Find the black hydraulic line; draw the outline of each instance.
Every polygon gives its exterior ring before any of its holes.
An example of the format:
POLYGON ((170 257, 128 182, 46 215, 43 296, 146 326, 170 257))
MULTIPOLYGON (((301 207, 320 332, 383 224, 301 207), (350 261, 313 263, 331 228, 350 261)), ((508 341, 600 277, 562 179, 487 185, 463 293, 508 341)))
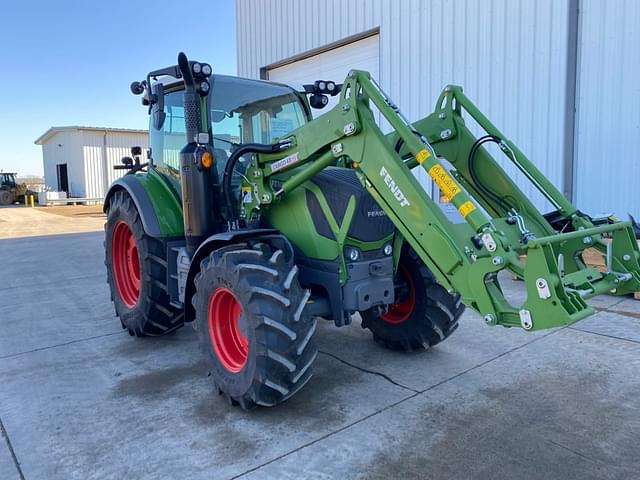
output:
POLYGON ((491 142, 495 143, 499 145, 502 141, 499 137, 491 135, 487 135, 477 139, 472 146, 468 158, 469 171, 474 184, 487 196, 503 208, 508 212, 512 207, 501 197, 487 188, 479 179, 475 170, 475 162, 477 151, 483 144, 491 142))
MULTIPOLYGON (((477 139, 472 146, 468 157, 469 169, 473 181, 482 192, 490 198, 508 211, 511 209, 511 206, 502 198, 487 188, 479 179, 475 170, 475 159, 477 151, 484 143, 493 142, 499 144, 503 141, 499 137, 491 135, 487 135, 477 139)), ((399 153, 405 141, 400 137, 396 142, 394 146, 394 150, 399 153)), ((420 136, 419 132, 413 131, 416 135, 420 136)))
MULTIPOLYGON (((404 143, 404 139, 401 137, 399 137, 395 144, 394 148, 397 154, 398 153, 399 153, 404 143)), ((423 138, 422 134, 416 130, 412 128, 412 133, 422 140, 423 138)))
POLYGON ((395 145, 394 150, 395 148, 396 153, 399 153, 402 146, 404 142, 404 139, 401 137, 399 137, 395 145))

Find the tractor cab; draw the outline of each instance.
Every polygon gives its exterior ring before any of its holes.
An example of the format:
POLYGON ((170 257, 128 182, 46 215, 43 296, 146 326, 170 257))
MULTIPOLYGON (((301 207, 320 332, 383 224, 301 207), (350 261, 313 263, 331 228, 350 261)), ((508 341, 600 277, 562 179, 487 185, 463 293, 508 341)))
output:
POLYGON ((16 173, 0 172, 0 187, 15 188, 17 184, 16 183, 16 173))
MULTIPOLYGON (((233 150, 242 143, 271 143, 312 119, 306 96, 285 85, 222 75, 212 75, 209 80, 211 93, 206 97, 211 125, 213 152, 220 179, 227 161, 233 150)), ((162 114, 150 115, 150 148, 154 166, 164 172, 177 177, 179 170, 179 152, 187 142, 186 135, 183 98, 184 94, 184 82, 171 79, 167 83, 162 82, 162 102, 155 102, 156 108, 162 107, 162 114)), ((243 170, 242 160, 235 170, 243 170)))

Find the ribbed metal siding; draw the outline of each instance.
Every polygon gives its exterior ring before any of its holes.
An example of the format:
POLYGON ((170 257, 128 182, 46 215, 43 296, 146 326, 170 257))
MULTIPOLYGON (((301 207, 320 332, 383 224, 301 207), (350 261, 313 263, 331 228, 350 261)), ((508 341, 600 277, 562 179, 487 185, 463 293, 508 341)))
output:
POLYGON ((283 59, 370 29, 379 25, 382 1, 378 0, 326 0, 321 2, 302 0, 236 0, 237 41, 237 60, 239 76, 259 78, 259 68, 283 59))
POLYGON ((104 149, 104 132, 88 131, 81 131, 82 141, 81 148, 84 161, 84 190, 81 195, 88 198, 100 198, 104 197, 106 190, 111 183, 125 174, 125 170, 114 170, 113 166, 121 164, 121 157, 130 156, 130 147, 135 146, 141 146, 143 150, 142 162, 146 161, 145 151, 148 145, 148 134, 142 134, 110 131, 106 133, 106 162, 103 153, 104 149))
MULTIPOLYGON (((417 119, 431 112, 438 94, 449 82, 462 85, 466 92, 499 128, 517 144, 558 187, 562 187, 565 95, 569 1, 565 0, 448 0, 423 1, 419 0, 331 0, 323 2, 312 0, 237 0, 238 69, 241 76, 258 78, 261 67, 309 50, 376 27, 380 28, 380 84, 410 119, 417 119)), ((531 186, 512 168, 507 169, 541 208, 546 205, 531 186)))
POLYGON ((638 191, 638 163, 640 159, 640 3, 636 0, 590 0, 581 2, 581 34, 577 113, 575 186, 577 206, 588 213, 611 212, 624 218, 628 212, 640 217, 640 195, 638 191))

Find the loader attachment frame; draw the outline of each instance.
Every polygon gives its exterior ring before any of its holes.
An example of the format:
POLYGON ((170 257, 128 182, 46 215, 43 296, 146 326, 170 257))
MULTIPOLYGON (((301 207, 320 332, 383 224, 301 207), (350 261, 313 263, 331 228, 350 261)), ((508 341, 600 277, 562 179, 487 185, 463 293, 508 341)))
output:
POLYGON ((577 210, 516 146, 504 136, 456 86, 447 86, 438 99, 434 113, 411 124, 367 72, 352 70, 343 84, 339 103, 331 110, 280 139, 291 143, 284 151, 255 155, 243 177, 240 217, 246 224, 259 217, 260 212, 328 166, 336 164, 354 168, 365 187, 440 283, 450 291, 460 293, 464 303, 478 311, 488 324, 536 330, 569 324, 594 313, 584 300, 602 293, 626 294, 640 289, 640 254, 631 225, 627 222, 600 224, 577 210), (560 232, 545 218, 483 146, 487 142, 496 142, 502 152, 551 203, 563 225, 560 232), (412 173, 413 169, 424 169, 444 196, 459 212, 465 222, 453 223, 443 212, 412 173), (524 280, 527 297, 521 305, 511 305, 500 289, 498 272, 508 270, 524 280), (606 256, 606 272, 600 272, 584 263, 581 257, 583 249, 594 247, 606 256), (488 134, 477 139, 465 124, 463 111, 488 134), (372 106, 377 109, 394 131, 385 135, 379 127, 372 106))

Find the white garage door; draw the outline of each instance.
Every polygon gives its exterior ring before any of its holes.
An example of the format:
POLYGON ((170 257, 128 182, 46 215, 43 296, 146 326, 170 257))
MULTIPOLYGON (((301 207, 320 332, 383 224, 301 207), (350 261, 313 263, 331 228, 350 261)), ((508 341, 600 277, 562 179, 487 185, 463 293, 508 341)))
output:
MULTIPOLYGON (((271 69, 267 71, 268 79, 272 81, 291 84, 309 84, 317 80, 331 80, 337 83, 342 83, 351 69, 367 70, 377 81, 379 77, 379 35, 374 35, 369 37, 278 67, 271 69)), ((329 97, 329 108, 337 103, 337 97, 329 97)), ((322 110, 314 110, 314 117, 326 111, 327 107, 322 110)))

